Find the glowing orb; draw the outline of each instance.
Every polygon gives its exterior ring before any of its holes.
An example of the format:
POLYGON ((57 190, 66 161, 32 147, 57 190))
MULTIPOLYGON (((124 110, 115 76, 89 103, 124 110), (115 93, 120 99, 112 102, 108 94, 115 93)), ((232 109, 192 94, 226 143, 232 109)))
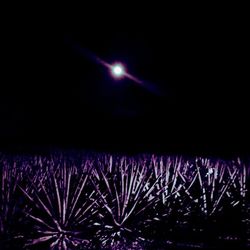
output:
POLYGON ((120 64, 113 64, 115 65, 111 66, 111 72, 114 77, 119 78, 123 77, 125 73, 124 67, 120 64))

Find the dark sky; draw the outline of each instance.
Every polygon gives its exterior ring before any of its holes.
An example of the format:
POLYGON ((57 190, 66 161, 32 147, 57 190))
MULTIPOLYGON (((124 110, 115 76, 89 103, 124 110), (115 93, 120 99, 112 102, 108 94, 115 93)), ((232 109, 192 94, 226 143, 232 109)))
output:
POLYGON ((57 146, 100 150, 153 151, 181 153, 236 154, 249 154, 245 143, 249 141, 248 117, 249 95, 246 76, 246 43, 245 16, 221 9, 217 11, 187 11, 184 7, 171 10, 141 10, 118 11, 101 9, 92 11, 86 9, 77 13, 65 12, 59 17, 55 14, 49 19, 41 14, 19 15, 12 20, 12 25, 6 18, 6 26, 3 32, 5 62, 4 72, 7 77, 1 82, 0 103, 0 135, 2 147, 11 147, 16 144, 27 145, 57 146), (125 64, 128 72, 159 89, 160 95, 151 92, 128 79, 114 81, 106 68, 94 61, 90 55, 98 56, 109 63, 120 61, 125 64))

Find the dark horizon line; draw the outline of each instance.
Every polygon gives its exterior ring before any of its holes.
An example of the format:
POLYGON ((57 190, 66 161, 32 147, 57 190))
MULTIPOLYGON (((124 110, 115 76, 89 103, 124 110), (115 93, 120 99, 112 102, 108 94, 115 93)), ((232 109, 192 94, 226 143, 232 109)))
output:
POLYGON ((42 141, 16 140, 17 141, 11 140, 6 141, 1 139, 0 146, 0 152, 14 154, 48 154, 59 151, 64 152, 72 151, 79 152, 107 153, 116 154, 134 155, 143 154, 176 155, 191 157, 199 156, 203 157, 223 159, 233 159, 239 157, 248 161, 250 161, 250 153, 244 145, 223 145, 215 142, 214 145, 208 144, 182 142, 180 143, 165 143, 165 144, 158 142, 145 142, 121 143, 110 141, 95 141, 91 142, 87 141, 83 142, 75 141, 42 141))

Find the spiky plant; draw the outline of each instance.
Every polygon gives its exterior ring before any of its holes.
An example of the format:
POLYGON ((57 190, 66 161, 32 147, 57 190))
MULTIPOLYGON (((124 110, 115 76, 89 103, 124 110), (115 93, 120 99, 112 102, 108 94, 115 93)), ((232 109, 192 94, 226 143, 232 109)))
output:
POLYGON ((87 229, 91 224, 91 219, 97 212, 96 206, 97 200, 95 196, 95 191, 91 190, 88 185, 89 178, 91 171, 91 163, 86 161, 82 168, 71 165, 68 166, 66 162, 62 165, 54 166, 49 164, 43 168, 35 180, 30 180, 27 186, 19 186, 29 204, 29 210, 26 210, 26 216, 32 223, 32 231, 26 244, 26 247, 34 246, 36 249, 38 244, 46 245, 48 249, 72 249, 75 247, 83 247, 89 244, 87 229))
POLYGON ((163 189, 157 190, 156 186, 159 181, 159 178, 154 178, 153 171, 149 169, 145 162, 123 157, 114 161, 111 156, 106 165, 98 165, 93 171, 93 175, 92 182, 97 192, 101 198, 100 200, 102 209, 99 214, 101 221, 94 224, 99 227, 98 236, 102 242, 102 246, 111 248, 123 241, 136 240, 144 240, 141 236, 141 230, 148 222, 150 217, 155 216, 153 206, 159 201, 160 194, 163 189))
POLYGON ((2 161, 4 162, 1 162, 0 175, 1 176, 0 180, 1 188, 1 200, 0 205, 1 203, 0 210, 0 234, 7 233, 9 229, 7 225, 9 221, 8 220, 9 216, 13 214, 14 209, 13 200, 13 193, 15 193, 18 181, 19 176, 17 172, 15 167, 10 166, 6 161, 2 161))
MULTIPOLYGON (((236 212, 239 216, 239 206, 241 202, 241 181, 244 182, 244 178, 241 177, 243 172, 240 166, 235 164, 236 163, 221 161, 214 161, 210 159, 199 157, 190 162, 186 167, 190 170, 185 173, 185 171, 180 172, 179 175, 183 181, 183 189, 184 191, 182 199, 184 202, 181 207, 183 216, 182 220, 186 222, 189 226, 189 230, 193 231, 194 239, 197 238, 198 231, 200 240, 210 242, 213 236, 215 240, 217 238, 220 232, 220 222, 225 225, 225 215, 236 212)), ((237 218, 235 221, 239 221, 237 218)), ((238 228, 239 231, 240 226, 238 228)))
POLYGON ((159 178, 159 182, 156 186, 158 190, 164 189, 162 190, 164 190, 161 194, 161 199, 162 203, 165 207, 169 207, 172 203, 171 204, 171 199, 180 200, 180 202, 182 198, 181 196, 181 192, 183 188, 183 181, 182 174, 185 164, 184 160, 180 157, 168 157, 165 159, 162 157, 157 158, 153 156, 152 158, 152 162, 155 178, 159 178))
POLYGON ((6 158, 2 158, 0 162, 0 184, 1 188, 0 199, 0 239, 1 247, 9 246, 12 248, 14 243, 20 240, 24 237, 20 231, 20 223, 23 219, 21 211, 25 208, 19 193, 18 195, 18 186, 22 180, 25 171, 27 171, 27 168, 15 159, 10 160, 6 158))
MULTIPOLYGON (((189 184, 185 186, 186 193, 189 197, 193 204, 197 204, 202 214, 206 216, 211 216, 217 211, 221 210, 225 202, 230 202, 231 206, 236 206, 239 202, 240 195, 244 195, 244 188, 240 188, 240 180, 242 180, 242 186, 244 186, 240 168, 234 164, 228 164, 224 162, 216 161, 214 162, 209 159, 205 158, 197 158, 193 164, 194 168, 194 174, 191 181, 187 182, 189 184)), ((186 181, 187 177, 183 176, 182 175, 183 181, 186 181)))
POLYGON ((176 234, 176 227, 179 226, 183 227, 187 222, 187 221, 184 215, 184 211, 186 203, 185 182, 183 177, 187 172, 187 167, 189 162, 184 160, 182 157, 164 157, 162 156, 158 157, 152 156, 151 163, 152 168, 154 172, 155 178, 159 178, 159 183, 157 183, 156 188, 159 190, 163 188, 163 191, 160 196, 161 202, 159 202, 155 208, 156 213, 159 221, 155 221, 153 225, 151 225, 151 229, 149 233, 151 237, 160 240, 166 239, 173 240, 173 234, 176 234))
MULTIPOLYGON (((155 177, 162 176, 161 181, 155 186, 159 189, 165 185, 165 191, 161 195, 161 206, 157 207, 161 220, 156 227, 163 226, 167 229, 163 237, 169 237, 169 230, 177 232, 180 228, 182 234, 181 228, 189 227, 188 230, 203 231, 206 225, 228 209, 239 205, 246 195, 246 168, 241 163, 239 159, 235 162, 229 162, 215 161, 204 158, 197 158, 193 161, 188 160, 184 161, 181 157, 168 157, 166 158, 162 157, 158 158, 153 156, 152 161, 155 177), (170 190, 176 193, 166 199, 166 195, 168 195, 170 190)), ((162 234, 156 229, 158 235, 162 234)))

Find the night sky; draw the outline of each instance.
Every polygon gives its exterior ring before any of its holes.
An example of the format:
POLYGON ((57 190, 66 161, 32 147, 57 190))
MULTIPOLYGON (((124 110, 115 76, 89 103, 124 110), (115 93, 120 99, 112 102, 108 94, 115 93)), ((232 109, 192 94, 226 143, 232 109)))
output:
POLYGON ((210 154, 248 154, 249 130, 248 114, 249 110, 249 93, 247 89, 246 39, 247 35, 244 17, 225 10, 213 11, 186 11, 184 7, 171 10, 151 10, 107 11, 100 8, 99 10, 82 10, 77 13, 65 12, 57 18, 55 14, 48 20, 45 16, 34 13, 27 16, 20 14, 12 20, 11 26, 7 25, 10 21, 6 19, 6 28, 2 32, 4 43, 4 78, 1 82, 0 101, 0 130, 1 148, 27 147, 48 147, 79 148, 89 150, 139 152, 152 152, 210 154), (98 57, 109 63, 119 61, 123 63, 130 74, 152 85, 160 93, 155 93, 127 78, 118 81, 113 79, 106 67, 97 63, 94 57, 98 57))

